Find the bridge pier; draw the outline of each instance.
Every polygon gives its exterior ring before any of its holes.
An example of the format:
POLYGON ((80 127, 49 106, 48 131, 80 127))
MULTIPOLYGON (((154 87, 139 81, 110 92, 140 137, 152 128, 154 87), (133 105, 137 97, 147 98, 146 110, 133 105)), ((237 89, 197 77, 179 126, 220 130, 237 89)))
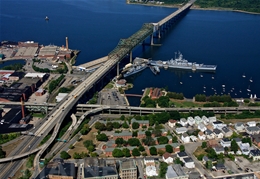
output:
POLYGON ((130 56, 130 63, 132 63, 132 49, 129 54, 130 56))
POLYGON ((121 62, 118 62, 117 65, 117 77, 119 77, 119 63, 121 62))
POLYGON ((150 41, 150 45, 153 46, 154 45, 153 40, 153 34, 151 34, 150 37, 151 38, 150 41))

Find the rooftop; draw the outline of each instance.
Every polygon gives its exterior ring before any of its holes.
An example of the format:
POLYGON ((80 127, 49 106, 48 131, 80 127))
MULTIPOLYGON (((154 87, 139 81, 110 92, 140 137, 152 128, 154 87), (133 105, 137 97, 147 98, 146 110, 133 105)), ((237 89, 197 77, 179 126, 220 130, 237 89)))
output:
POLYGON ((126 159, 128 160, 122 160, 120 163, 120 168, 121 170, 125 170, 136 169, 136 165, 135 161, 131 159, 126 159))
POLYGON ((117 175, 117 171, 115 167, 113 166, 100 167, 98 166, 93 166, 89 167, 84 167, 84 178, 97 177, 102 177, 106 176, 117 175))

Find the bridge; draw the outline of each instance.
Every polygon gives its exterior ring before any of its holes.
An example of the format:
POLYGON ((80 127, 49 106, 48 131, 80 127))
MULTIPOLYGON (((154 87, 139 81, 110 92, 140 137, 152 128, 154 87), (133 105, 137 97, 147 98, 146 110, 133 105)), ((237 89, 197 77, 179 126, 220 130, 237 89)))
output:
MULTIPOLYGON (((142 26, 142 28, 127 39, 120 39, 120 40, 116 48, 108 54, 108 59, 95 71, 84 81, 73 90, 68 96, 55 106, 54 106, 52 111, 46 116, 44 120, 48 120, 40 127, 39 127, 35 133, 39 137, 31 138, 27 138, 23 141, 23 145, 28 146, 31 142, 33 145, 29 151, 40 150, 36 156, 35 163, 38 163, 38 160, 51 143, 54 141, 58 131, 65 117, 77 103, 79 99, 91 89, 105 76, 111 71, 113 67, 117 65, 117 72, 119 76, 119 62, 126 56, 130 53, 130 60, 132 60, 132 50, 141 43, 143 43, 147 37, 151 36, 151 44, 153 44, 153 34, 156 30, 154 24, 150 23, 147 23, 142 26), (54 132, 49 140, 40 148, 37 147, 41 139, 43 139, 54 127, 54 132)), ((181 8, 175 16, 169 16, 168 21, 189 9, 190 5, 188 6, 183 6, 186 8, 181 8)), ((17 159, 22 156, 24 157, 24 154, 20 154, 15 156, 9 157, 9 161, 12 161, 13 158, 17 159)), ((37 167, 34 171, 38 172, 37 167)), ((92 112, 96 110, 93 108, 92 112)), ((8 170, 9 166, 5 168, 8 170)), ((0 162, 3 162, 1 158, 0 162)), ((193 3, 192 1, 189 3, 193 3)), ((103 108, 100 109, 103 110, 103 108)), ((7 161, 7 159, 4 160, 7 161)))
POLYGON ((134 94, 125 94, 125 96, 134 97, 140 97, 140 98, 144 95, 134 94))

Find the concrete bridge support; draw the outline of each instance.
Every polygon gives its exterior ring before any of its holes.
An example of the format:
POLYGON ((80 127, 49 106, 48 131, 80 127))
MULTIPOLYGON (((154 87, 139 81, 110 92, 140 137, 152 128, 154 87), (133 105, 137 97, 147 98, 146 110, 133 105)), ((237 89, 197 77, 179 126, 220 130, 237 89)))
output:
POLYGON ((150 45, 153 46, 154 45, 153 38, 153 34, 151 34, 150 37, 150 45))
POLYGON ((119 63, 121 62, 118 62, 117 65, 117 77, 119 77, 119 63))
POLYGON ((132 63, 132 49, 129 54, 130 56, 130 63, 132 63))

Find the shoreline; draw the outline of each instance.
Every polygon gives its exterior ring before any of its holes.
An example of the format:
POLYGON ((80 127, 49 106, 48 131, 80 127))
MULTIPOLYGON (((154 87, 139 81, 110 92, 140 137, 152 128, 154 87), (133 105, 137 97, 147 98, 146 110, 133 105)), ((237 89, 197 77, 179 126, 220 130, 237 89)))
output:
MULTIPOLYGON (((201 10, 218 11, 227 11, 236 12, 255 15, 260 15, 260 13, 255 12, 251 12, 242 10, 235 10, 227 8, 216 7, 206 8, 202 8, 195 5, 194 5, 189 9, 197 10, 201 10)), ((174 5, 165 4, 167 5, 160 4, 162 5, 152 4, 148 4, 136 3, 132 3, 127 0, 127 4, 136 5, 153 6, 158 7, 175 8, 179 8, 182 6, 180 5, 175 5, 173 4, 174 5)))

